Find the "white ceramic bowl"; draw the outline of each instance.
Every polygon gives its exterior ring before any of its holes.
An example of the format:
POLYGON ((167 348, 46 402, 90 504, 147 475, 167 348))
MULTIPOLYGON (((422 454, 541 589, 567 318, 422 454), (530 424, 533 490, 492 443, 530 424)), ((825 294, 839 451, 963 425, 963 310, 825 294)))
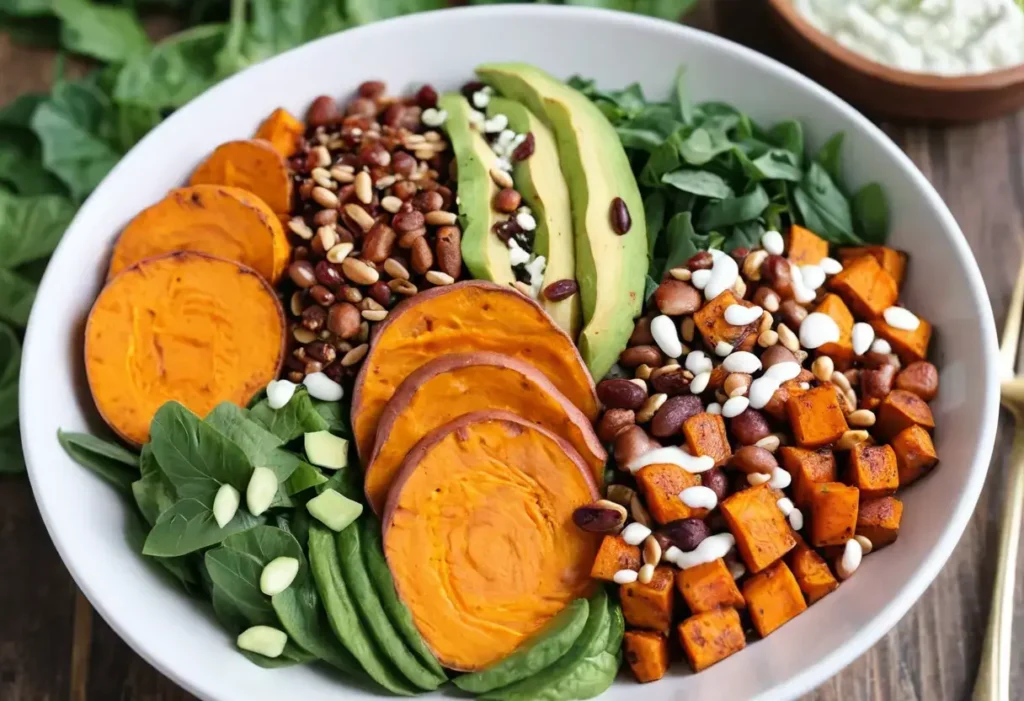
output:
MULTIPOLYGON (((974 507, 985 476, 995 433, 998 394, 994 328, 983 281, 958 226, 942 201, 911 161, 877 128, 832 94, 778 63, 730 42, 680 26, 623 14, 573 8, 498 6, 417 15, 327 37, 243 72, 184 107, 140 143, 103 182, 72 223, 43 280, 27 335, 22 376, 21 425, 32 486, 50 534, 75 580, 99 612, 135 650, 170 677, 203 699, 261 701, 295 698, 314 701, 372 697, 324 673, 307 668, 265 671, 244 660, 204 607, 180 593, 137 554, 125 539, 125 507, 110 488, 64 455, 55 438, 58 427, 82 430, 100 425, 83 380, 82 324, 102 281, 111 245, 120 228, 137 212, 182 182, 204 155, 222 141, 247 137, 271 110, 282 105, 301 114, 311 98, 322 93, 345 95, 364 79, 381 78, 399 90, 427 81, 445 90, 461 85, 478 62, 526 59, 564 78, 579 72, 611 88, 639 80, 650 95, 666 95, 677 65, 687 63, 689 84, 697 98, 731 101, 765 123, 792 117, 803 120, 812 147, 837 130, 847 131, 845 173, 852 183, 878 179, 886 188, 893 210, 893 243, 912 254, 905 301, 937 326, 936 357, 940 365, 942 389, 934 407, 941 467, 906 493, 903 526, 898 543, 867 558, 856 577, 765 640, 693 677, 678 663, 666 679, 642 689, 645 698, 785 699, 807 692, 864 652, 902 617, 936 575, 957 542, 974 507)), ((641 689, 625 678, 606 694, 609 699, 634 699, 641 689)))

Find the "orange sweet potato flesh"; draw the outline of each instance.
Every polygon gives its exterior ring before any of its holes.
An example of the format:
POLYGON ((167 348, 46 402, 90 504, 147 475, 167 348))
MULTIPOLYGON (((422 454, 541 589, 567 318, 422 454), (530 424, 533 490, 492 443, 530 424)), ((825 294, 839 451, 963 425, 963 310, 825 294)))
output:
POLYGON ((675 520, 693 517, 702 518, 708 514, 707 509, 694 509, 683 502, 678 496, 686 488, 702 485, 700 475, 693 474, 674 464, 654 464, 643 467, 636 475, 637 486, 652 517, 660 524, 665 524, 675 520))
POLYGON ((353 431, 360 457, 365 461, 371 454, 380 417, 386 405, 401 383, 416 370, 440 355, 479 351, 502 353, 529 363, 542 373, 591 421, 597 419, 598 403, 593 381, 573 342, 536 303, 513 289, 482 281, 467 281, 425 291, 400 303, 378 327, 355 384, 351 412, 353 431))
POLYGON ((797 265, 818 265, 822 259, 828 256, 829 250, 828 242, 818 236, 808 229, 794 224, 790 230, 787 251, 788 259, 797 265))
POLYGON ((668 635, 672 624, 674 597, 673 584, 674 576, 672 567, 658 567, 651 581, 645 584, 638 581, 620 586, 620 600, 625 620, 631 627, 652 630, 668 635))
POLYGON ((856 526, 856 534, 866 537, 872 542, 873 550, 889 545, 897 539, 901 521, 903 505, 900 500, 891 496, 868 500, 861 503, 856 526))
POLYGON ((637 681, 641 683, 647 683, 661 679, 667 671, 669 664, 669 658, 668 637, 655 632, 654 631, 628 631, 624 634, 623 641, 624 656, 637 681))
POLYGON ((890 440, 895 456, 900 487, 909 485, 934 468, 938 461, 938 457, 931 438, 927 431, 919 425, 913 425, 903 430, 890 440))
POLYGON ((727 463, 732 454, 724 420, 720 414, 713 414, 702 412, 685 420, 683 424, 683 431, 689 452, 697 456, 709 456, 714 458, 717 466, 727 463))
POLYGON ((124 228, 115 245, 108 275, 114 277, 126 268, 142 260, 177 251, 195 251, 237 262, 253 269, 274 285, 286 270, 290 255, 290 246, 279 219, 259 197, 239 188, 214 185, 199 185, 172 190, 164 199, 141 212, 124 228))
POLYGON ((861 444, 854 447, 849 456, 849 481, 860 490, 860 498, 867 499, 881 497, 894 494, 899 485, 896 456, 893 448, 888 445, 874 446, 861 444))
POLYGON ((384 519, 384 549, 398 593, 428 646, 444 666, 459 671, 476 671, 507 656, 574 599, 587 596, 594 586, 589 574, 601 536, 572 527, 572 511, 600 496, 587 465, 566 441, 510 412, 492 411, 467 414, 428 434, 410 451, 390 493, 384 519))
POLYGON ((202 417, 220 403, 228 401, 243 406, 278 375, 285 351, 285 323, 283 311, 274 291, 258 273, 236 263, 192 252, 181 252, 145 260, 121 272, 101 291, 89 315, 85 333, 85 362, 90 389, 100 414, 117 434, 136 446, 148 440, 150 421, 163 403, 175 399, 202 417))
POLYGON ((730 530, 736 539, 736 546, 748 569, 752 572, 759 572, 783 556, 796 545, 790 526, 777 505, 780 494, 766 483, 734 493, 720 504, 720 509, 730 530))
POLYGON ((422 436, 463 414, 486 409, 507 410, 525 417, 568 441, 588 463, 597 484, 601 487, 607 455, 587 418, 539 371, 527 363, 509 356, 488 352, 443 355, 413 372, 398 388, 381 415, 374 447, 365 472, 365 489, 369 504, 380 514, 387 499, 387 492, 407 453, 422 436))
POLYGON ((891 391, 877 408, 877 422, 878 430, 885 436, 894 436, 907 428, 917 425, 928 430, 935 428, 933 415, 927 403, 915 394, 909 391, 896 389, 891 391))
POLYGON ((606 535, 602 540, 600 547, 594 559, 590 572, 592 578, 610 582, 613 581, 615 573, 622 569, 639 570, 641 563, 640 547, 628 544, 619 536, 606 535))
POLYGON ((889 273, 899 286, 904 280, 907 261, 907 256, 904 252, 884 246, 865 246, 863 247, 851 247, 840 249, 839 258, 842 264, 846 266, 859 257, 868 256, 873 256, 883 268, 889 273))
POLYGON ((839 585, 824 559, 818 553, 803 542, 798 542, 798 546, 787 555, 788 564, 801 590, 806 597, 809 604, 814 603, 836 589, 839 585))
POLYGON ((699 672, 745 648, 746 640, 738 612, 730 608, 723 608, 694 615, 679 624, 678 629, 679 638, 690 665, 695 672, 699 672))
POLYGON ((190 185, 208 184, 233 186, 249 191, 264 201, 275 213, 282 215, 290 212, 292 201, 292 179, 284 158, 270 142, 260 139, 226 142, 215 149, 208 158, 197 167, 189 181, 190 185))
POLYGON ((830 281, 830 286, 859 318, 874 319, 881 316, 885 309, 895 304, 898 297, 898 285, 892 277, 878 262, 873 256, 864 256, 855 259, 830 281))
POLYGON ((796 396, 790 396, 786 404, 787 412, 796 441, 802 448, 819 448, 830 444, 837 440, 848 430, 848 425, 839 403, 835 388, 828 384, 813 389, 796 396))
POLYGON ((857 521, 859 498, 859 490, 855 487, 836 482, 815 483, 811 490, 811 513, 809 539, 812 545, 819 547, 844 544, 854 535, 857 521))
POLYGON ((723 558, 714 561, 679 571, 676 577, 676 584, 692 613, 700 613, 723 607, 743 608, 746 604, 723 558))
POLYGON ((750 302, 736 298, 732 291, 726 290, 710 301, 693 314, 693 320, 706 346, 713 352, 718 343, 723 341, 733 346, 735 350, 752 351, 758 335, 759 319, 745 326, 732 326, 725 319, 725 310, 734 303, 747 307, 755 306, 750 302))
POLYGON ((918 328, 913 331, 898 329, 887 324, 883 318, 876 319, 871 322, 877 336, 883 338, 889 342, 893 350, 904 364, 908 366, 911 362, 926 360, 932 333, 932 325, 924 319, 918 316, 920 322, 918 328))
POLYGON ((278 108, 261 124, 254 138, 271 143, 276 151, 286 158, 295 155, 299 147, 299 142, 305 131, 305 125, 288 111, 282 108, 278 108))
POLYGON ((852 343, 852 331, 855 320, 849 309, 838 295, 831 293, 824 296, 815 311, 830 316, 836 323, 840 332, 839 342, 822 344, 817 350, 817 354, 826 355, 833 359, 837 369, 843 370, 850 366, 855 356, 852 343))
POLYGON ((788 421, 787 404, 790 398, 802 395, 810 390, 804 386, 815 380, 812 373, 805 368, 798 377, 783 383, 764 407, 763 411, 779 421, 788 421))
POLYGON ((792 478, 793 501, 799 508, 805 508, 810 506, 811 487, 816 483, 836 481, 837 470, 835 457, 830 450, 824 449, 816 451, 790 446, 782 446, 777 453, 781 457, 782 465, 790 474, 792 478))
POLYGON ((783 561, 779 561, 763 571, 748 578, 743 585, 743 592, 751 619, 760 636, 765 637, 805 610, 807 606, 802 592, 792 572, 783 561))

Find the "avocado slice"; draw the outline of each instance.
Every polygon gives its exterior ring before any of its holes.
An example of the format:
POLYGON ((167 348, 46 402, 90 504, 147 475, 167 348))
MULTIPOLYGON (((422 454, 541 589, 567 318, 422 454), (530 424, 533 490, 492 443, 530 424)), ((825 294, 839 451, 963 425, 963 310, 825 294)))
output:
POLYGON ((579 339, 581 353, 595 379, 600 380, 608 371, 626 346, 637 316, 641 313, 648 261, 645 217, 642 199, 628 159, 614 129, 595 104, 580 93, 538 68, 523 63, 497 63, 479 66, 476 71, 479 77, 503 95, 523 104, 546 121, 556 135, 562 168, 567 180, 572 203, 576 259, 576 277, 579 285, 585 325, 579 339), (617 197, 623 198, 633 223, 626 234, 618 235, 612 228, 610 214, 612 200, 617 197))
POLYGON ((438 108, 447 112, 445 128, 454 151, 458 170, 457 182, 460 217, 463 229, 461 247, 463 259, 473 278, 491 281, 503 285, 512 285, 515 281, 507 245, 491 230, 501 217, 491 206, 498 189, 490 174, 498 158, 482 134, 471 126, 470 115, 473 109, 461 94, 447 93, 439 97, 438 108))
MULTIPOLYGON (((572 215, 569 189, 561 168, 557 145, 554 135, 541 119, 522 104, 503 97, 492 97, 488 105, 488 117, 503 113, 508 119, 508 128, 519 134, 533 133, 534 151, 530 157, 514 163, 512 174, 514 185, 531 211, 537 225, 534 236, 534 254, 547 258, 542 288, 556 281, 576 278, 572 215)), ((575 340, 579 332, 582 319, 580 296, 576 294, 564 300, 552 301, 541 295, 538 301, 557 324, 575 340)))

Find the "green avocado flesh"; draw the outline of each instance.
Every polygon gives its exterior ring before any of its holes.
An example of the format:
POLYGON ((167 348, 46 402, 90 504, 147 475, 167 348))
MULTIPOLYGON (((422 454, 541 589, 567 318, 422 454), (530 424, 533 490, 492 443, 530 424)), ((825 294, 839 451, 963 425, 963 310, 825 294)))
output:
POLYGON ((472 108, 464 97, 454 92, 439 97, 438 106, 448 114, 445 127, 454 152, 458 169, 457 185, 459 196, 459 211, 463 230, 461 247, 463 258, 473 278, 491 281, 503 285, 513 285, 515 279, 511 266, 508 247, 492 231, 492 226, 500 220, 491 203, 499 190, 489 174, 498 158, 481 133, 471 126, 469 118, 472 108))
POLYGON ((600 380, 608 371, 626 346, 633 329, 633 320, 641 313, 646 272, 648 267, 646 226, 642 199, 625 152, 613 127, 595 105, 583 95, 536 67, 520 63, 484 64, 476 69, 478 76, 504 96, 520 103, 545 120, 554 132, 558 145, 562 169, 567 179, 572 204, 576 260, 576 277, 579 285, 584 317, 584 327, 579 339, 580 351, 594 378, 600 380), (632 221, 631 227, 625 235, 618 235, 612 228, 610 214, 612 201, 618 196, 625 202, 632 221))
MULTIPOLYGON (((533 253, 546 257, 546 264, 542 287, 546 287, 556 281, 575 278, 575 250, 569 189, 561 168, 557 144, 552 132, 540 118, 523 105, 507 98, 492 97, 487 108, 489 117, 503 113, 508 119, 508 128, 519 134, 534 134, 534 153, 529 157, 514 163, 512 175, 516 190, 522 195, 523 203, 529 207, 537 223, 533 253)), ((580 330, 581 318, 581 307, 579 294, 560 301, 550 301, 542 295, 539 302, 557 324, 575 339, 580 330)))

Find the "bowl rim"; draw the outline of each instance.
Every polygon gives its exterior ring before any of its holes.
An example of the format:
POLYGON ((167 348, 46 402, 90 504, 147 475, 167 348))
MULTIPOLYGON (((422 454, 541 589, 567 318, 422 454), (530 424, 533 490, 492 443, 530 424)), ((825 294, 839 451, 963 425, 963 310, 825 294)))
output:
MULTIPOLYGON (((999 369, 995 326, 984 280, 959 225, 938 193, 905 153, 876 125, 832 92, 797 71, 768 56, 720 36, 681 24, 620 11, 572 6, 498 4, 443 9, 394 18, 325 36, 252 66, 216 84, 178 110, 143 138, 136 147, 172 134, 183 113, 204 109, 212 94, 226 85, 243 82, 283 57, 306 51, 311 46, 337 41, 340 33, 389 34, 395 26, 425 28, 454 16, 477 16, 498 20, 513 15, 520 19, 526 14, 537 21, 587 17, 605 23, 628 25, 641 31, 673 34, 676 39, 735 54, 819 97, 877 142, 906 172, 949 231, 949 243, 963 263, 969 292, 977 301, 983 328, 979 339, 985 360, 982 391, 983 405, 975 455, 967 481, 954 510, 948 514, 936 544, 912 576, 897 589, 888 603, 864 626, 843 645, 785 681, 754 698, 761 701, 796 698, 809 692, 834 676, 869 649, 903 617, 938 574, 962 536, 983 487, 995 441, 999 403, 999 369)), ((21 432, 28 475, 44 524, 60 556, 80 590, 109 625, 140 656, 175 683, 200 698, 213 698, 213 690, 177 671, 153 653, 143 636, 134 635, 126 622, 114 616, 104 600, 74 565, 87 554, 70 551, 62 540, 59 515, 50 510, 37 488, 42 479, 44 445, 30 441, 25 420, 21 432)), ((19 380, 23 389, 31 377, 46 374, 45 353, 32 353, 46 321, 37 304, 31 315, 25 336, 24 361, 19 380)), ((71 233, 85 208, 102 208, 101 185, 86 200, 67 230, 71 233)), ((44 400, 27 392, 20 393, 19 417, 29 415, 29 406, 44 400)), ((40 283, 39 292, 60 286, 53 267, 49 266, 40 283)), ((113 177, 125 166, 126 155, 103 181, 113 177)), ((53 255, 57 258, 69 237, 65 236, 53 255)))
POLYGON ((1015 87, 1024 82, 1024 61, 1018 65, 980 73, 950 76, 902 70, 879 62, 847 48, 815 26, 797 10, 792 0, 768 0, 769 6, 775 11, 775 15, 822 53, 864 76, 905 88, 944 93, 968 93, 981 91, 996 92, 1015 87))

